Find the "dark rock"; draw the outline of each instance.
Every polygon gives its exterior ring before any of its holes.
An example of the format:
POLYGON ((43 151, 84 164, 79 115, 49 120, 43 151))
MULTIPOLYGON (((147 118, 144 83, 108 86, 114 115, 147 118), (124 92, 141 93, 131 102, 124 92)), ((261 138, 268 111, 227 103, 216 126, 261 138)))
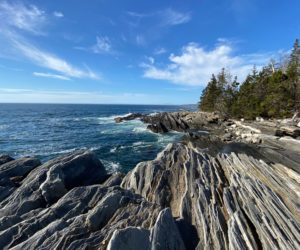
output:
POLYGON ((151 124, 147 126, 147 130, 148 129, 155 133, 161 133, 159 134, 167 133, 169 130, 161 123, 157 123, 159 124, 151 124))
POLYGON ((11 161, 15 159, 6 154, 1 154, 0 157, 0 165, 4 164, 10 161, 11 161))
POLYGON ((139 118, 143 116, 141 113, 133 113, 131 114, 130 114, 124 117, 117 117, 114 119, 116 123, 120 123, 124 121, 134 120, 135 119, 139 118))
POLYGON ((203 129, 214 126, 217 126, 220 120, 218 115, 214 113, 203 112, 197 111, 193 112, 182 111, 178 112, 172 112, 168 113, 164 112, 153 115, 144 115, 141 120, 145 123, 150 124, 148 127, 151 130, 156 133, 165 133, 171 130, 182 132, 186 132, 191 129, 203 129))

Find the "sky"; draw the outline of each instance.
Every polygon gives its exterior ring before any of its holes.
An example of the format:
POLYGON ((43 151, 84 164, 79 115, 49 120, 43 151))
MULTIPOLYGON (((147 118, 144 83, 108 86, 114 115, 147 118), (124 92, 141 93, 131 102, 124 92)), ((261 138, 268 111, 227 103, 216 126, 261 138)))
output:
POLYGON ((300 38, 300 0, 187 0, 183 1, 115 0, 34 0, 30 1, 0 0, 0 102, 37 103, 84 103, 127 104, 190 104, 197 103, 202 92, 210 78, 212 73, 217 74, 224 67, 242 81, 255 65, 259 68, 268 63, 270 59, 289 52, 296 38, 300 38))

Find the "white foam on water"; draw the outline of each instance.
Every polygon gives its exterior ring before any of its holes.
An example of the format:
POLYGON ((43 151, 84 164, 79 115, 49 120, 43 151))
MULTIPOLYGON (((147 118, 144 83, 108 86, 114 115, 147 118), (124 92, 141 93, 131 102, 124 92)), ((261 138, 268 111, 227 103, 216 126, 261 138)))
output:
POLYGON ((146 144, 145 143, 141 141, 137 142, 136 142, 132 144, 134 146, 138 146, 146 144))
POLYGON ((121 168, 120 164, 119 162, 115 162, 111 161, 101 160, 104 165, 104 166, 109 174, 115 173, 116 172, 120 170, 121 168))
POLYGON ((117 149, 117 147, 112 148, 110 149, 110 153, 115 153, 117 149))
POLYGON ((136 127, 131 130, 136 133, 139 133, 152 132, 145 127, 136 127))

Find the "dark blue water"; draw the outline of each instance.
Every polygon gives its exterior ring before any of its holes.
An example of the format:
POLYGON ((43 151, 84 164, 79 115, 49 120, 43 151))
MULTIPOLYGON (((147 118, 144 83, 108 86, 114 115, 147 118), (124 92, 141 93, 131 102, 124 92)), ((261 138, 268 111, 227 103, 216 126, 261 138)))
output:
POLYGON ((129 121, 118 124, 114 123, 114 117, 136 112, 147 113, 152 113, 166 111, 177 111, 183 108, 182 106, 118 105, 73 105, 51 104, 0 104, 0 153, 6 153, 14 157, 18 157, 27 155, 38 157, 43 162, 58 156, 74 152, 80 150, 89 149, 96 153, 109 172, 120 171, 126 172, 133 168, 139 161, 151 160, 170 142, 178 141, 183 134, 173 132, 163 135, 153 133, 146 129, 146 125, 138 120, 129 121))

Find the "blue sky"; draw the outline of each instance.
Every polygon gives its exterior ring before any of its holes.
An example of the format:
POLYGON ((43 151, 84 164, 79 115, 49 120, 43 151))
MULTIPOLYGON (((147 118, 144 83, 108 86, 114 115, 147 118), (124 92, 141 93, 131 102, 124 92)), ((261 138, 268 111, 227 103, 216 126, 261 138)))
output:
POLYGON ((268 63, 271 57, 275 57, 280 53, 287 53, 300 33, 300 23, 299 18, 300 4, 299 0, 280 1, 276 0, 207 0, 187 1, 111 0, 51 0, 16 1, 0 0, 0 102, 93 103, 170 104, 188 104, 197 102, 201 93, 212 73, 218 73, 223 66, 228 69, 242 81, 255 63, 259 67, 268 63))

